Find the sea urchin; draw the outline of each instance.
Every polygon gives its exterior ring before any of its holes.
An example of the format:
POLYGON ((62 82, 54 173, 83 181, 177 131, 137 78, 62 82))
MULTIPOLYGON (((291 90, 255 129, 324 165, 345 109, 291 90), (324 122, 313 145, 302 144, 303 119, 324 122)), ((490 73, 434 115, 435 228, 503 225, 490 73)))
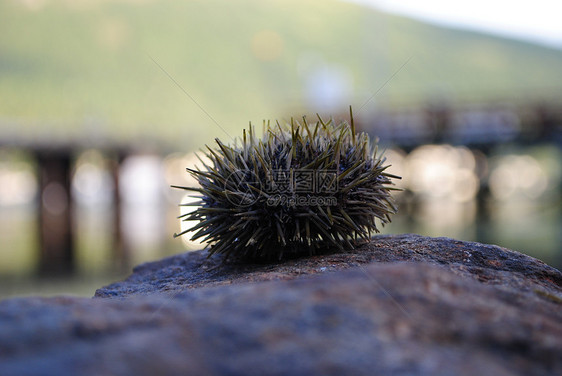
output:
POLYGON ((350 125, 346 122, 335 125, 333 120, 325 122, 318 115, 318 121, 309 124, 305 117, 300 123, 294 120, 282 126, 278 121, 274 126, 267 125, 261 138, 257 137, 251 123, 248 131, 244 130, 242 138, 235 141, 234 146, 227 146, 217 139, 218 149, 207 148, 205 154, 211 162, 201 161, 203 168, 186 169, 199 182, 200 187, 174 187, 196 192, 197 202, 186 204, 196 209, 179 217, 186 221, 199 221, 196 225, 174 236, 195 232, 191 240, 202 239, 211 244, 210 254, 221 254, 225 256, 258 260, 280 259, 289 256, 309 255, 330 249, 349 249, 357 239, 370 239, 372 232, 378 232, 376 219, 383 225, 391 221, 390 215, 396 213, 397 208, 391 195, 392 187, 391 178, 401 178, 386 172, 385 160, 365 132, 356 134, 352 116, 350 125))

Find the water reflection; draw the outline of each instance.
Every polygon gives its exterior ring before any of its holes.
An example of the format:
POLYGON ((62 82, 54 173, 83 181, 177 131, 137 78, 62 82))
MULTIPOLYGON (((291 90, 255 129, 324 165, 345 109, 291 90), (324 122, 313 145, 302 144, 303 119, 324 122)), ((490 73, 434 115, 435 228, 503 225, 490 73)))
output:
POLYGON ((529 155, 508 155, 497 157, 493 162, 495 167, 491 174, 489 183, 491 192, 495 199, 501 201, 526 200, 536 200, 540 198, 550 186, 550 188, 556 185, 555 177, 549 177, 538 161, 529 155))
POLYGON ((32 275, 36 270, 36 261, 37 257, 36 250, 38 245, 37 232, 35 222, 36 218, 35 209, 32 205, 2 206, 0 213, 0 276, 8 277, 25 276, 32 275))
POLYGON ((562 225, 561 194, 562 153, 557 147, 545 146, 492 151, 488 158, 481 151, 447 145, 425 145, 414 149, 408 154, 402 151, 390 149, 387 153, 388 159, 393 165, 389 171, 405 177, 399 184, 405 191, 397 197, 402 207, 395 221, 384 230, 389 233, 414 232, 432 236, 448 236, 466 240, 473 240, 501 245, 535 256, 552 265, 560 267, 562 263, 561 230, 562 225))
MULTIPOLYGON (((117 160, 94 150, 84 151, 76 157, 73 164, 71 185, 75 256, 75 274, 67 279, 57 279, 48 283, 43 279, 37 279, 39 242, 37 216, 38 198, 38 180, 33 160, 21 152, 2 150, 0 164, 0 297, 29 293, 76 293, 82 295, 92 295, 96 287, 127 275, 133 265, 192 249, 201 248, 201 244, 189 241, 187 236, 174 240, 172 234, 188 227, 175 217, 192 208, 187 206, 178 207, 178 203, 190 203, 185 191, 169 188, 171 184, 192 186, 196 183, 184 169, 189 166, 203 165, 193 154, 174 154, 163 157, 153 154, 128 155, 115 170, 117 160)), ((423 145, 408 152, 395 148, 386 149, 385 155, 392 166, 390 172, 404 177, 396 184, 404 190, 396 195, 401 211, 382 232, 387 233, 413 232, 433 236, 445 236, 498 244, 525 252, 556 266, 561 267, 560 229, 562 224, 562 214, 560 200, 562 173, 562 152, 553 146, 499 150, 485 157, 482 152, 448 145, 423 145)), ((46 186, 41 197, 46 208, 54 213, 69 204, 56 185, 46 186)))
POLYGON ((72 191, 74 199, 82 206, 92 208, 101 206, 105 207, 110 206, 113 202, 114 186, 109 167, 110 161, 100 152, 96 150, 89 150, 82 153, 76 160, 72 183, 72 191))
POLYGON ((26 154, 16 150, 4 149, 0 149, 0 207, 12 207, 29 203, 35 198, 37 191, 37 181, 34 171, 34 167, 26 154))
POLYGON ((474 199, 479 189, 479 183, 477 175, 475 158, 471 151, 463 147, 454 147, 447 145, 426 145, 415 149, 408 155, 404 164, 405 188, 409 189, 422 199, 441 200, 460 202, 466 202, 474 199))

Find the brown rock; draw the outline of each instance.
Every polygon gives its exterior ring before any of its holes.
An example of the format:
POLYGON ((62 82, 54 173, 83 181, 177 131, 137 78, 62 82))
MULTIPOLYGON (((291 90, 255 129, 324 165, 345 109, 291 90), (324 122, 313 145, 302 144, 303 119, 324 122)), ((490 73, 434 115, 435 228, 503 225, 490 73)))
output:
POLYGON ((59 298, 24 298, 0 301, 0 375, 154 375, 437 375, 562 375, 562 274, 537 260, 503 248, 450 240, 404 235, 379 237, 354 252, 313 257, 272 265, 219 265, 217 259, 206 260, 202 252, 181 255, 139 267, 128 280, 99 290, 96 299, 59 298), (197 267, 202 264, 208 266, 205 272, 197 267), (104 295, 123 299, 101 299, 104 295))
POLYGON ((349 252, 315 256, 292 260, 276 264, 251 264, 231 263, 223 264, 221 258, 216 256, 209 258, 206 251, 190 252, 174 256, 155 262, 143 264, 135 268, 132 275, 124 281, 115 283, 97 290, 94 296, 106 298, 116 297, 120 298, 157 292, 174 293, 194 288, 272 280, 287 280, 299 277, 341 270, 377 262, 388 262, 411 261, 441 265, 461 276, 477 279, 481 282, 526 290, 537 290, 556 294, 562 286, 562 276, 559 271, 532 257, 501 247, 473 242, 468 242, 445 238, 434 238, 411 234, 378 236, 349 252))

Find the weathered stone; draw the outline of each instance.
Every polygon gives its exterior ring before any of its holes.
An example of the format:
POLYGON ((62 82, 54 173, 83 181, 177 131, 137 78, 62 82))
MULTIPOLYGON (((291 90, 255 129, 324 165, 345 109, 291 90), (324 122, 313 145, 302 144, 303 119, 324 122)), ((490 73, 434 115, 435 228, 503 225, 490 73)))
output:
POLYGON ((181 255, 139 267, 127 281, 100 289, 96 299, 70 298, 20 298, 0 302, 0 375, 162 375, 343 375, 475 375, 562 375, 562 274, 537 260, 499 247, 442 239, 404 235, 379 237, 356 251, 289 261, 278 265, 220 265, 217 259, 206 260, 204 251, 181 255), (208 266, 206 272, 199 269, 201 264, 208 266), (104 295, 123 299, 102 299, 104 295))
POLYGON ((231 263, 223 264, 221 258, 216 256, 209 258, 206 251, 189 252, 138 266, 134 270, 132 275, 124 281, 115 283, 97 290, 95 296, 106 298, 116 297, 120 298, 157 292, 174 293, 192 288, 273 280, 287 280, 299 277, 341 270, 377 262, 414 261, 444 266, 459 275, 476 279, 483 283, 502 285, 512 288, 527 290, 536 290, 555 294, 562 286, 562 275, 559 271, 532 257, 497 246, 456 240, 448 238, 433 238, 410 234, 378 236, 351 251, 291 260, 276 264, 242 264, 231 263))

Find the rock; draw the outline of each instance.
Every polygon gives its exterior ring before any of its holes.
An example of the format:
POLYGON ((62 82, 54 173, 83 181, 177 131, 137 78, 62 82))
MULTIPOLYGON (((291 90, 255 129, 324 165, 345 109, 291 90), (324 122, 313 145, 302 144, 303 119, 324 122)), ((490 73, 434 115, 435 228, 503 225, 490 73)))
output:
POLYGON ((190 252, 174 256, 155 262, 143 264, 135 268, 132 275, 124 281, 115 283, 97 290, 94 296, 104 298, 121 298, 158 292, 171 294, 194 288, 243 283, 253 283, 270 280, 286 280, 323 273, 337 271, 378 262, 393 262, 410 261, 441 265, 460 276, 476 279, 481 282, 526 290, 539 290, 549 294, 556 294, 562 285, 562 276, 559 271, 532 257, 497 246, 456 240, 448 238, 434 238, 411 234, 378 236, 351 251, 291 260, 276 264, 242 264, 231 263, 223 264, 221 258, 217 256, 209 258, 206 251, 190 252))
POLYGON ((379 237, 352 252, 307 258, 274 265, 220 265, 218 259, 205 260, 205 252, 185 254, 141 266, 125 281, 98 290, 96 299, 74 298, 21 298, 0 301, 0 375, 154 375, 317 375, 436 375, 562 375, 562 273, 537 260, 503 248, 453 240, 404 235, 379 237))

